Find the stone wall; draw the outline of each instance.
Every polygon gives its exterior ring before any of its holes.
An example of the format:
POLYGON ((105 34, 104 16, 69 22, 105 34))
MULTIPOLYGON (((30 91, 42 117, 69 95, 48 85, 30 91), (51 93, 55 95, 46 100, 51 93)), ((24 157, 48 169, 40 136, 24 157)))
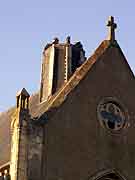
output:
POLYGON ((65 101, 54 115, 53 118, 48 120, 48 123, 45 127, 44 131, 46 134, 46 141, 45 146, 47 150, 47 154, 44 154, 46 161, 44 161, 44 170, 46 173, 43 179, 54 180, 73 180, 88 179, 88 177, 93 177, 103 171, 114 168, 127 179, 134 180, 135 158, 135 145, 134 141, 135 133, 134 125, 135 117, 134 102, 135 82, 134 77, 128 65, 119 49, 111 46, 94 65, 85 77, 75 89, 70 94, 65 101), (113 133, 107 129, 102 127, 98 119, 97 110, 98 105, 105 97, 110 97, 118 100, 123 106, 126 113, 126 124, 127 126, 118 133, 113 133))
POLYGON ((42 152, 43 136, 43 127, 40 126, 34 123, 34 121, 30 121, 32 122, 29 122, 28 137, 28 180, 40 180, 42 175, 42 152))

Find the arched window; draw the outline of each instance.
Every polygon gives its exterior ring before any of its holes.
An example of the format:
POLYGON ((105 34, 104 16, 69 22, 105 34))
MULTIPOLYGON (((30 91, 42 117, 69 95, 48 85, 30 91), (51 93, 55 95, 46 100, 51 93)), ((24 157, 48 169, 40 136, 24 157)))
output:
POLYGON ((100 173, 95 177, 90 178, 89 180, 127 180, 121 175, 119 175, 121 174, 114 170, 108 170, 110 171, 105 171, 100 173))
POLYGON ((106 175, 104 175, 104 176, 99 178, 98 180, 122 180, 124 179, 117 174, 115 173, 110 173, 106 175))

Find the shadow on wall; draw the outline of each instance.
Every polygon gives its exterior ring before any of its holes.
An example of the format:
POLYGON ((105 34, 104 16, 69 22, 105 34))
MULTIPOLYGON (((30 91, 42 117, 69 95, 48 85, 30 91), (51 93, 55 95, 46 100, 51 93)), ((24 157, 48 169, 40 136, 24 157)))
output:
POLYGON ((29 180, 39 180, 41 172, 39 171, 41 171, 39 167, 39 160, 40 162, 38 155, 37 154, 33 154, 32 158, 29 160, 29 166, 28 164, 29 168, 28 167, 29 171, 28 174, 29 180))

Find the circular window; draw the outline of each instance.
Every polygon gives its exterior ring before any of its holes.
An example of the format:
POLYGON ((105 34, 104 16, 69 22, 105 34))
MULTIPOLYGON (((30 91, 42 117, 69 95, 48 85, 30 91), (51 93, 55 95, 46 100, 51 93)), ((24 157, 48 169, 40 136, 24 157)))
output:
POLYGON ((118 131, 122 129, 125 125, 126 121, 126 116, 124 111, 121 105, 115 100, 111 98, 106 98, 106 99, 100 102, 98 106, 98 117, 100 121, 101 125, 108 129, 112 131, 118 131))

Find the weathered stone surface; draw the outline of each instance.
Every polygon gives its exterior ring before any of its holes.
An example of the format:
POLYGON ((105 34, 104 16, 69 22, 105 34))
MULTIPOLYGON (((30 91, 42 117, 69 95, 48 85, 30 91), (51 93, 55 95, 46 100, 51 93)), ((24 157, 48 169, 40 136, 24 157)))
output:
POLYGON ((11 122, 11 133, 12 131, 11 138, 11 154, 10 171, 11 179, 14 180, 27 180, 28 178, 27 172, 28 162, 28 124, 30 119, 29 110, 29 95, 27 91, 23 88, 17 95, 16 108, 16 110, 11 122))
POLYGON ((41 179, 42 171, 42 158, 43 154, 42 156, 43 142, 44 137, 43 134, 43 128, 42 126, 38 126, 33 122, 32 121, 29 125, 28 134, 28 179, 31 180, 36 180, 41 179))
MULTIPOLYGON (((14 115, 15 111, 15 107, 12 108, 6 112, 1 113, 0 116, 0 166, 3 166, 1 165, 5 164, 10 161, 10 150, 11 134, 10 127, 11 121, 11 117, 14 115)), ((32 117, 35 112, 37 108, 38 102, 39 104, 39 97, 38 93, 33 95, 30 98, 30 113, 32 117)))
POLYGON ((133 75, 119 48, 110 46, 94 64, 85 76, 76 87, 70 93, 62 105, 60 109, 58 109, 45 127, 46 137, 47 138, 46 142, 47 155, 45 154, 47 160, 43 162, 45 170, 47 179, 58 179, 60 178, 65 180, 78 179, 86 179, 96 173, 107 169, 111 169, 115 168, 128 179, 134 180, 134 175, 135 159, 132 157, 135 157, 134 132, 134 120, 135 115, 134 106, 134 102, 135 80, 133 75), (109 132, 101 126, 97 117, 97 108, 99 101, 106 97, 113 97, 118 99, 123 105, 128 114, 128 127, 124 129, 121 133, 113 134, 109 132))

